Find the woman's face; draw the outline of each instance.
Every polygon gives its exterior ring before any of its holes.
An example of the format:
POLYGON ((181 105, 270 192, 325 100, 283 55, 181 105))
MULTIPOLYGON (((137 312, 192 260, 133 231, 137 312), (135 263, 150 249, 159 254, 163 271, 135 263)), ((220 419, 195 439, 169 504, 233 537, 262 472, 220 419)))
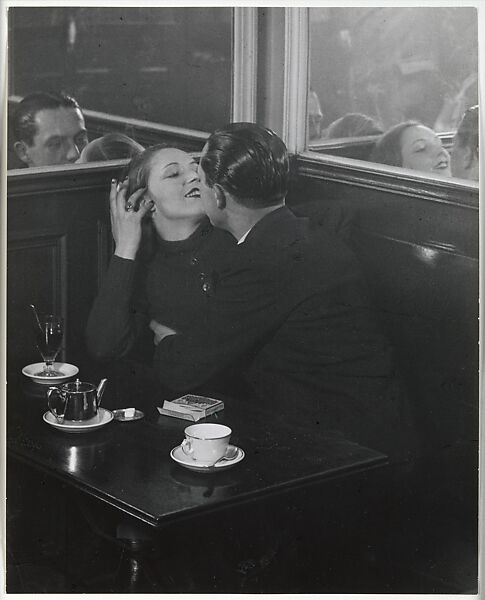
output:
POLYGON ((192 219, 204 216, 200 196, 199 180, 197 173, 197 164, 193 158, 185 152, 174 148, 165 148, 158 151, 151 159, 147 184, 147 197, 155 202, 152 211, 152 217, 155 224, 159 221, 192 219))
POLYGON ((419 171, 429 172, 441 175, 447 177, 451 177, 450 161, 450 157, 447 151, 443 146, 441 141, 434 131, 425 126, 418 125, 408 127, 402 132, 401 142, 402 167, 419 171))

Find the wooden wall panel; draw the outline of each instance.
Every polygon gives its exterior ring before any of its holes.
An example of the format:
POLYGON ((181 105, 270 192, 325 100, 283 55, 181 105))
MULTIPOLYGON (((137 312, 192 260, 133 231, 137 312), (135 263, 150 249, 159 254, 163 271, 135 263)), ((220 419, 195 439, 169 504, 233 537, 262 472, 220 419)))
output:
MULTIPOLYGON (((25 236, 10 241, 7 257, 8 266, 7 273, 8 297, 7 309, 8 319, 7 341, 9 349, 8 359, 19 363, 16 367, 41 360, 35 344, 33 315, 28 304, 33 303, 39 311, 59 314, 66 318, 67 310, 66 300, 67 286, 65 265, 67 261, 65 235, 37 235, 29 230, 25 236)), ((64 357, 64 350, 59 354, 59 358, 64 357)))
POLYGON ((39 358, 33 345, 30 328, 31 322, 28 305, 33 302, 39 310, 60 312, 67 319, 63 358, 80 366, 89 363, 84 345, 84 330, 89 310, 107 265, 111 249, 111 237, 109 226, 108 190, 111 177, 119 171, 120 165, 91 170, 72 167, 55 171, 39 171, 35 173, 20 171, 10 173, 8 180, 8 260, 7 319, 8 329, 7 348, 9 369, 17 369, 39 358))

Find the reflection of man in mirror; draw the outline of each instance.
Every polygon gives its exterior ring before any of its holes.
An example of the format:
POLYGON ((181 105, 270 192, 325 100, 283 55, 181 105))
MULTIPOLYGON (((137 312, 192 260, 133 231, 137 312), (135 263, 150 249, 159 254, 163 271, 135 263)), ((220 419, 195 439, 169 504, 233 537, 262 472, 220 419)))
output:
POLYGON ((479 177, 479 144, 478 121, 478 105, 466 109, 464 114, 454 137, 451 158, 452 173, 454 177, 478 181, 479 177))
POLYGON ((321 137, 321 129, 323 116, 320 103, 318 96, 314 90, 310 87, 308 95, 308 136, 311 141, 321 137))
POLYGON ((74 163, 79 157, 82 150, 88 141, 83 114, 79 105, 75 99, 63 94, 53 94, 38 92, 27 96, 18 104, 13 119, 13 132, 15 137, 14 150, 21 161, 30 167, 74 163))

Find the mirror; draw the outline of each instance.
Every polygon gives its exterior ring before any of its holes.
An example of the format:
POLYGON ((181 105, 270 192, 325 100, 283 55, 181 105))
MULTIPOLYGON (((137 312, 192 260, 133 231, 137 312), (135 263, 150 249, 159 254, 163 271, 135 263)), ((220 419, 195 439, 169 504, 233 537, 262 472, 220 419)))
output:
MULTIPOLYGON (((21 98, 33 92, 64 92, 76 99, 83 111, 94 111, 117 117, 139 120, 197 131, 209 132, 230 120, 232 73, 232 31, 233 9, 229 7, 194 7, 186 8, 164 7, 122 8, 66 7, 11 7, 8 12, 9 42, 9 97, 21 98)), ((14 140, 9 138, 9 168, 24 166, 11 151, 14 140)), ((100 135, 98 117, 96 131, 91 129, 88 117, 86 123, 90 140, 100 135)), ((132 137, 133 130, 125 129, 120 132, 132 137)), ((112 131, 113 123, 107 122, 107 130, 112 131)), ((64 156, 64 163, 72 161, 64 156)))
POLYGON ((476 126, 471 116, 464 125, 467 131, 461 138, 462 147, 453 138, 467 109, 478 104, 478 32, 476 7, 320 7, 310 9, 310 77, 308 95, 308 148, 316 152, 336 154, 450 177, 452 166, 458 177, 478 178, 478 108, 476 112, 476 126), (410 120, 419 122, 412 127, 405 127, 378 143, 383 147, 376 147, 376 140, 395 126, 410 120), (463 153, 471 153, 468 159, 476 162, 476 169, 464 170, 454 165, 466 160, 458 155, 463 147, 463 153), (447 155, 449 151, 456 156, 452 161, 447 155))

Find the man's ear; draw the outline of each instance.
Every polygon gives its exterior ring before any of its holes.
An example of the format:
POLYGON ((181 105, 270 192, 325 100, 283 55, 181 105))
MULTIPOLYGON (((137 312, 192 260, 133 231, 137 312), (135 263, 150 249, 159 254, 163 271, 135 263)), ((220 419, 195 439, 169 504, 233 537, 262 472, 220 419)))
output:
POLYGON ((23 141, 18 141, 14 143, 14 150, 20 160, 26 164, 30 166, 30 159, 27 144, 23 141))
POLYGON ((226 195, 224 191, 220 185, 216 184, 214 186, 214 190, 217 208, 220 210, 222 210, 226 208, 227 202, 226 195))

